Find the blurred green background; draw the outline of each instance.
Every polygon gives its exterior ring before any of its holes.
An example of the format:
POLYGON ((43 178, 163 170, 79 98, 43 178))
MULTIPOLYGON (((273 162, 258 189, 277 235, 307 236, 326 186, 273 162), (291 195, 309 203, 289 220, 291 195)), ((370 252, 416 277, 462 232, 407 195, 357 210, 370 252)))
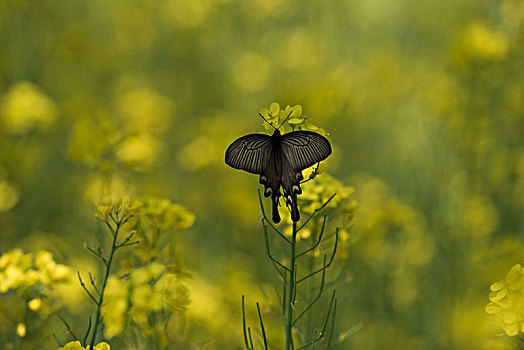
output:
MULTIPOLYGON (((188 281, 192 301, 188 309, 184 337, 189 345, 207 341, 207 349, 240 349, 241 337, 240 295, 246 294, 251 307, 262 298, 258 284, 275 284, 276 278, 264 252, 257 193, 258 177, 233 170, 224 164, 224 152, 230 142, 246 133, 265 131, 257 112, 275 100, 284 106, 299 104, 314 123, 327 131, 335 151, 327 163, 328 173, 354 187, 359 208, 340 262, 346 277, 338 286, 340 302, 336 327, 341 333, 363 320, 365 326, 336 349, 504 349, 518 346, 511 338, 497 336, 503 333, 484 312, 491 283, 502 278, 512 265, 524 259, 524 49, 524 2, 515 0, 491 1, 476 0, 442 1, 376 0, 330 1, 250 0, 79 1, 33 0, 2 0, 0 4, 0 252, 19 247, 25 251, 50 250, 62 264, 97 269, 81 242, 95 242, 103 230, 93 215, 97 204, 105 195, 160 196, 181 204, 197 215, 195 225, 176 236, 178 254, 192 276, 188 281)), ((73 314, 91 310, 85 301, 73 314)), ((55 319, 57 333, 65 335, 64 327, 55 319)))

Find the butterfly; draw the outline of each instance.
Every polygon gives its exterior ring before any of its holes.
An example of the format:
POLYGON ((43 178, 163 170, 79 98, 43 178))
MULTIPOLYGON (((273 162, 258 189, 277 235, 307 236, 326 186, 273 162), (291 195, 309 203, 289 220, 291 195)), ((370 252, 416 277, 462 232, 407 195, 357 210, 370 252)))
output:
POLYGON ((291 208, 291 218, 293 222, 299 221, 300 217, 296 201, 298 195, 302 193, 300 183, 303 179, 302 171, 307 168, 327 158, 332 152, 331 146, 328 140, 320 134, 309 131, 297 131, 281 134, 279 128, 284 122, 271 135, 263 134, 248 134, 236 140, 227 148, 225 156, 225 163, 233 168, 260 175, 259 183, 265 185, 264 196, 272 198, 272 219, 274 223, 279 223, 281 219, 278 210, 281 186, 286 204, 291 208))

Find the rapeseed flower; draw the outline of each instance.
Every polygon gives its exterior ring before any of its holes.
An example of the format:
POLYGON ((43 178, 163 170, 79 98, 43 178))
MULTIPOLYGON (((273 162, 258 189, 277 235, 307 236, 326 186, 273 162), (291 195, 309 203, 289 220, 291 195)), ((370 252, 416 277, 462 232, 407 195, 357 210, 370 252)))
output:
POLYGON ((149 321, 156 312, 183 313, 190 301, 187 287, 175 274, 167 271, 167 266, 157 262, 153 262, 148 265, 132 270, 124 280, 113 275, 109 277, 106 289, 106 302, 104 309, 105 336, 111 338, 121 333, 130 321, 146 332, 154 334, 156 328, 163 327, 159 325, 152 325, 149 321))
POLYGON ((266 130, 272 133, 287 117, 287 122, 281 126, 281 132, 288 132, 298 130, 314 131, 322 135, 327 135, 324 129, 318 127, 311 123, 310 118, 306 116, 302 116, 302 105, 295 105, 292 107, 288 105, 283 109, 277 102, 273 102, 269 108, 262 108, 259 112, 271 125, 265 122, 263 124, 266 130))
POLYGON ((15 206, 18 202, 19 198, 19 191, 11 184, 6 181, 0 181, 0 212, 9 210, 15 206))
POLYGON ((499 325, 508 336, 515 336, 524 331, 524 269, 519 263, 512 267, 503 280, 494 283, 490 285, 491 292, 489 295, 490 302, 486 305, 485 309, 488 314, 494 315, 499 325))
POLYGON ((5 293, 9 290, 14 290, 29 298, 29 308, 33 310, 37 310, 41 309, 43 305, 47 303, 40 299, 40 295, 46 295, 56 284, 68 282, 73 276, 72 269, 65 265, 56 263, 51 253, 46 251, 24 254, 22 250, 18 249, 14 249, 0 256, 0 293, 5 293))
POLYGON ((140 201, 132 200, 127 196, 122 197, 107 197, 103 200, 101 205, 99 205, 95 214, 96 217, 105 222, 109 222, 110 219, 119 224, 127 222, 130 218, 135 216, 139 213, 141 205, 140 201))
POLYGON ((9 90, 7 94, 4 96, 0 116, 5 126, 7 131, 17 134, 27 133, 33 129, 44 129, 53 123, 56 118, 57 110, 55 103, 48 97, 34 84, 27 82, 20 82, 9 90))
MULTIPOLYGON (((80 341, 72 341, 70 342, 69 342, 63 347, 58 348, 57 350, 90 350, 90 346, 88 344, 85 348, 81 345, 80 341)), ((110 346, 105 341, 94 346, 93 350, 110 350, 110 346)))

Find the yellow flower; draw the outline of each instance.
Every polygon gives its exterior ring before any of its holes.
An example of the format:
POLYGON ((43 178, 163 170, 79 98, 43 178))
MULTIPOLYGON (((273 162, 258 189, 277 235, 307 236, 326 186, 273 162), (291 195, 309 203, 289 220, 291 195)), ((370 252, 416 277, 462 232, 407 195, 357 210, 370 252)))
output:
POLYGON ((28 302, 28 307, 33 311, 38 311, 42 306, 42 299, 38 298, 34 298, 28 302))
POLYGON ((128 310, 128 281, 120 279, 114 276, 110 276, 108 280, 105 293, 106 303, 103 308, 104 312, 104 322, 106 326, 104 333, 106 337, 110 338, 119 334, 124 329, 127 319, 126 314, 128 310))
MULTIPOLYGON (((68 343, 63 347, 58 348, 58 350, 89 350, 90 346, 89 345, 86 347, 82 347, 80 341, 72 341, 68 343)), ((95 344, 94 350, 110 350, 110 345, 105 342, 103 342, 96 345, 95 344)))
POLYGON ((272 65, 271 61, 266 54, 255 52, 245 52, 233 63, 231 71, 231 78, 236 87, 245 92, 257 92, 265 88, 269 81, 272 71, 272 65))
POLYGON ((127 196, 121 197, 107 197, 103 199, 101 204, 97 208, 95 215, 97 217, 104 222, 108 222, 110 219, 119 224, 125 222, 132 217, 137 215, 140 211, 141 205, 142 205, 139 201, 133 200, 133 201, 127 196))
MULTIPOLYGON (((0 256, 0 293, 4 293, 10 289, 16 290, 20 288, 28 288, 33 286, 38 283, 44 288, 52 288, 56 283, 67 282, 72 276, 72 269, 64 265, 58 264, 55 262, 51 253, 46 251, 41 251, 36 254, 29 253, 24 255, 20 249, 15 249, 0 256)), ((42 293, 40 287, 35 289, 34 293, 42 293)))
POLYGON ((2 108, 0 113, 6 127, 9 132, 20 134, 25 133, 35 128, 46 128, 56 119, 56 107, 54 102, 48 97, 34 84, 27 82, 21 82, 14 86, 6 95, 3 99, 2 108))
POLYGON ((25 324, 21 323, 18 323, 16 331, 18 336, 21 337, 25 337, 26 333, 26 328, 25 324))
POLYGON ((142 214, 140 218, 143 222, 152 221, 152 223, 158 230, 179 229, 184 229, 192 226, 195 220, 195 215, 189 211, 182 205, 173 203, 169 200, 156 197, 149 197, 142 200, 143 205, 142 214))
POLYGON ((18 202, 19 198, 19 191, 12 185, 5 181, 0 181, 0 212, 9 210, 15 206, 18 202))
POLYGON ((289 132, 295 130, 310 130, 324 135, 326 134, 324 130, 313 125, 307 116, 302 116, 302 105, 296 105, 292 107, 288 105, 284 108, 281 108, 279 104, 274 101, 267 110, 267 108, 262 108, 259 113, 267 120, 263 124, 267 131, 272 133, 280 124, 287 120, 287 122, 281 126, 281 132, 289 132))
POLYGON ((127 165, 139 171, 142 171, 147 169, 154 165, 158 157, 162 150, 162 145, 156 138, 148 134, 136 134, 128 137, 121 142, 116 152, 117 158, 127 165))
POLYGON ((327 204, 327 208, 336 208, 344 204, 345 211, 349 214, 353 214, 356 204, 353 198, 354 188, 350 186, 345 186, 342 182, 327 174, 325 174, 303 185, 303 193, 300 197, 301 201, 305 202, 302 209, 306 212, 311 214, 324 203, 334 194, 336 194, 334 198, 327 204))
POLYGON ((475 22, 470 24, 466 27, 462 36, 459 41, 455 51, 456 58, 459 63, 467 63, 469 60, 477 58, 486 60, 499 61, 505 59, 509 48, 509 44, 508 37, 501 31, 496 31, 489 28, 484 24, 480 22, 475 22))
POLYGON ((515 336, 520 332, 524 332, 524 269, 519 263, 512 267, 503 280, 494 283, 490 286, 491 292, 489 295, 490 302, 486 305, 485 310, 488 314, 493 315, 496 319, 499 325, 508 336, 515 336))
POLYGON ((127 279, 121 279, 111 275, 108 281, 106 289, 107 302, 104 306, 105 337, 111 338, 121 333, 129 320, 138 325, 146 332, 154 332, 149 323, 150 316, 159 311, 178 312, 184 311, 189 302, 189 294, 186 287, 175 274, 166 272, 166 266, 154 261, 148 265, 138 268, 130 272, 127 279))

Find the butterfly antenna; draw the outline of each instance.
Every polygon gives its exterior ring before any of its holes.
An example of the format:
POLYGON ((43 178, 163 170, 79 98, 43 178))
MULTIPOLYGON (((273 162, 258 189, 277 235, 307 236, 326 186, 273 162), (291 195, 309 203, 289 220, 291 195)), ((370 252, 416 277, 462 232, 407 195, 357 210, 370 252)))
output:
POLYGON ((264 117, 263 116, 260 112, 259 114, 260 116, 265 122, 276 130, 278 129, 276 128, 264 117))
POLYGON ((281 129, 280 128, 289 118, 293 111, 291 111, 283 122, 279 125, 277 129, 281 129))

